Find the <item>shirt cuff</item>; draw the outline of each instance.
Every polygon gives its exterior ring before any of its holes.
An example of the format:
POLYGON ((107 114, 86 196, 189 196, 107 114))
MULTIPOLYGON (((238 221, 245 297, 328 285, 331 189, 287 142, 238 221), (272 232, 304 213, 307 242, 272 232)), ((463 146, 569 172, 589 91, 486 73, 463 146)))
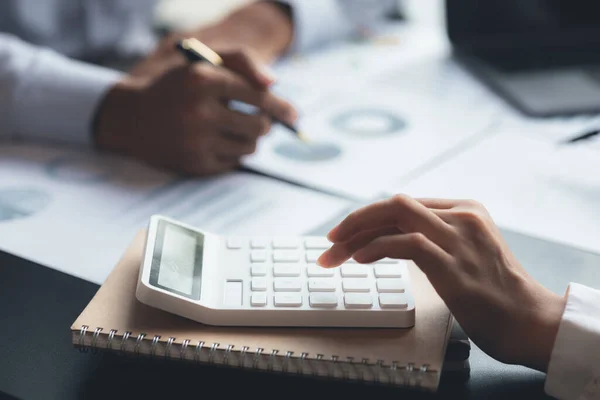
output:
POLYGON ((319 45, 344 38, 356 31, 356 28, 346 14, 340 1, 334 0, 285 0, 281 3, 286 3, 292 7, 292 16, 295 30, 293 42, 291 48, 292 52, 302 52, 313 48, 319 45))
POLYGON ((121 78, 123 73, 70 59, 48 49, 39 49, 30 53, 30 57, 26 63, 27 67, 20 71, 19 82, 15 91, 13 116, 16 136, 23 139, 48 140, 86 146, 92 146, 93 129, 92 125, 96 110, 107 91, 121 78))
POLYGON ((548 395, 561 399, 588 399, 600 397, 600 385, 595 384, 600 381, 600 291, 575 283, 569 284, 567 302, 559 328, 549 364, 545 386, 545 390, 548 395))

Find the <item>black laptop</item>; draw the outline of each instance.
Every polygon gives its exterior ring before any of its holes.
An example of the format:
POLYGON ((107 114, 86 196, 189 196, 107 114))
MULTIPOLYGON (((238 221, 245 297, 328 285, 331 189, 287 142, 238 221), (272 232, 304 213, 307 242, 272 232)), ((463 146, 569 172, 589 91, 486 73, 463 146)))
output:
POLYGON ((587 114, 600 112, 600 0, 446 0, 446 14, 447 32, 455 57, 472 72, 515 107, 528 116, 545 117, 587 114))

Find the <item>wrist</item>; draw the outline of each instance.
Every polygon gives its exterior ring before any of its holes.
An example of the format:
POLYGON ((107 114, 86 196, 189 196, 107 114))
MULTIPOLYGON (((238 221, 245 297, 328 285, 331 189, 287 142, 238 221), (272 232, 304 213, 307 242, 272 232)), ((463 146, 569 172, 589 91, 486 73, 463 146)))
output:
POLYGON ((117 83, 109 90, 100 104, 97 110, 93 126, 93 137, 95 146, 101 150, 119 153, 123 153, 129 151, 128 134, 134 128, 138 113, 141 92, 146 83, 141 79, 135 79, 131 77, 126 77, 117 83))
POLYGON ((558 331, 566 303, 566 297, 561 296, 554 293, 543 287, 542 292, 537 302, 537 306, 534 310, 534 314, 529 332, 530 340, 526 345, 532 350, 528 361, 527 366, 543 372, 547 372, 558 331))

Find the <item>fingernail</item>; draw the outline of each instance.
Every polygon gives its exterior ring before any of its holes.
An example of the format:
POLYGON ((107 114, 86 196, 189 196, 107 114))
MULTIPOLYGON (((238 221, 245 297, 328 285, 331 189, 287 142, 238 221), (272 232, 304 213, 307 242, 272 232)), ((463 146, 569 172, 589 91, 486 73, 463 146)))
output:
POLYGON ((288 122, 292 123, 296 122, 298 118, 298 114, 296 110, 292 109, 289 109, 286 114, 286 118, 288 121, 288 122))
POLYGON ((268 66, 265 65, 261 66, 261 72, 268 84, 273 84, 277 79, 274 72, 268 67, 268 66))
POLYGON ((326 237, 329 241, 333 243, 334 242, 333 238, 334 240, 335 232, 335 228, 333 228, 327 235, 326 237))

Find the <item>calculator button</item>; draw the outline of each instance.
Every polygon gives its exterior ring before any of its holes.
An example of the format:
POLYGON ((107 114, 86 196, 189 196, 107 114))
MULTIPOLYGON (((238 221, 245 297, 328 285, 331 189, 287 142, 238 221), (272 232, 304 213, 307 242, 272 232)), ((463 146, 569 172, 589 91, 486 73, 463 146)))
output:
POLYGON ((373 304, 371 295, 367 294, 359 293, 344 294, 344 301, 346 308, 353 309, 366 309, 371 308, 373 304))
POLYGON ((351 258, 347 260, 343 263, 346 264, 357 264, 357 261, 351 258))
POLYGON ((323 252, 323 251, 308 250, 307 252, 306 250, 306 262, 311 263, 315 263, 320 256, 323 252))
POLYGON ((240 249, 243 247, 244 241, 243 239, 239 238, 228 238, 227 243, 227 247, 230 249, 240 249))
POLYGON ((325 279, 312 279, 308 281, 308 288, 309 292, 335 292, 336 288, 335 282, 333 280, 325 279))
POLYGON ((376 264, 398 264, 400 263, 399 260, 395 259, 388 258, 384 258, 377 261, 376 260, 376 264))
POLYGON ((257 307, 266 306, 267 304, 267 295, 264 293, 253 293, 251 296, 251 305, 257 307))
POLYGON ((300 265, 296 264, 287 264, 281 263, 283 264, 275 264, 273 267, 273 277, 296 277, 300 276, 301 268, 300 270, 300 265))
POLYGON ((225 306, 232 307, 242 307, 242 302, 243 282, 240 280, 226 280, 225 283, 223 292, 224 296, 224 302, 225 306))
POLYGON ((315 294, 310 294, 309 298, 309 302, 310 306, 315 308, 320 307, 336 307, 338 303, 338 299, 336 294, 330 293, 313 293, 315 294))
POLYGON ((304 243, 306 249, 312 249, 325 250, 331 247, 333 243, 329 242, 326 238, 315 237, 317 238, 307 238, 304 243))
POLYGON ((300 253, 298 251, 292 250, 274 250, 273 253, 273 261, 276 262, 295 262, 299 261, 300 257, 300 253))
POLYGON ((370 280, 364 279, 356 278, 358 279, 343 279, 342 284, 342 288, 344 292, 370 292, 370 280))
POLYGON ((362 265, 357 264, 355 265, 343 265, 339 268, 341 268, 341 273, 342 277, 367 277, 368 275, 368 271, 369 267, 362 265))
POLYGON ((384 294, 379 294, 379 301, 381 308, 407 308, 408 306, 406 295, 402 294, 397 294, 388 293, 384 294))
POLYGON ((264 278, 253 278, 251 282, 251 290, 254 291, 266 291, 267 289, 267 280, 264 278))
POLYGON ((267 261, 267 252, 263 250, 252 250, 251 252, 250 259, 251 257, 251 262, 263 262, 267 261))
POLYGON ((272 246, 275 249, 297 249, 299 246, 300 242, 298 238, 290 238, 280 237, 282 238, 277 238, 273 239, 272 246))
POLYGON ((251 275, 254 276, 265 276, 267 273, 267 268, 268 264, 264 263, 254 263, 256 264, 251 264, 251 275))
POLYGON ((375 277, 380 278, 401 278, 401 265, 376 265, 374 268, 375 277))
POLYGON ((273 287, 274 291, 279 292, 297 292, 301 291, 302 284, 300 280, 296 279, 275 279, 273 282, 273 287))
POLYGON ((335 269, 331 268, 324 268, 320 266, 316 265, 308 265, 307 268, 307 273, 308 277, 333 277, 334 275, 335 269))
POLYGON ((300 294, 286 293, 279 293, 274 295, 274 302, 275 306, 280 307, 298 307, 302 305, 302 298, 300 294))
POLYGON ((381 293, 402 293, 405 291, 405 287, 404 283, 402 279, 394 278, 386 278, 382 279, 377 279, 377 291, 381 293))
POLYGON ((251 240, 251 242, 250 247, 253 249, 263 249, 268 247, 268 241, 267 239, 259 238, 255 238, 251 240))

